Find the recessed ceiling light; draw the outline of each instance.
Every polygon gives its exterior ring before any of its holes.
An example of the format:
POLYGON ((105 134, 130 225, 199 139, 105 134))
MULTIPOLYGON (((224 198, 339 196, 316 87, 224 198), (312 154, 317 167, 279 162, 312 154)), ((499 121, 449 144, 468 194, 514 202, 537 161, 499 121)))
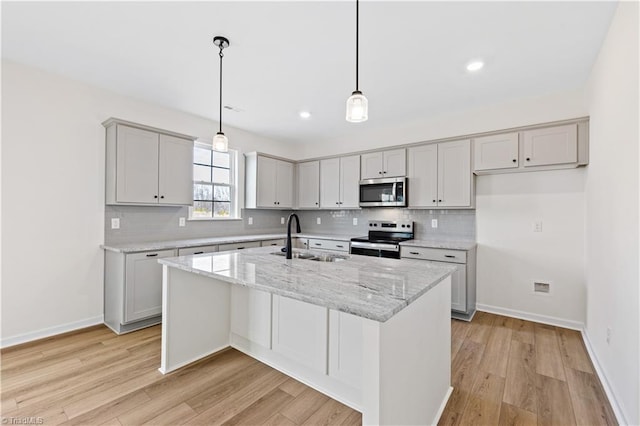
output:
POLYGON ((472 72, 478 71, 479 70, 483 68, 484 64, 484 62, 480 61, 473 61, 469 63, 468 63, 466 67, 467 71, 472 72))
POLYGON ((299 114, 300 117, 304 119, 307 119, 311 117, 311 113, 308 111, 301 111, 299 114))

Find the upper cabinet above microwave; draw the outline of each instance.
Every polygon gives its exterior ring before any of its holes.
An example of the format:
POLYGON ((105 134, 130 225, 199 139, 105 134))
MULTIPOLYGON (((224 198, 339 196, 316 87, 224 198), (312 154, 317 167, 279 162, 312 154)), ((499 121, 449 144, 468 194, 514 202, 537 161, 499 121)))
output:
POLYGON ((474 138, 474 173, 479 175, 497 173, 524 172, 565 168, 573 168, 588 164, 588 121, 582 120, 570 124, 529 129, 474 138))
POLYGON ((191 205, 193 201, 193 144, 194 138, 189 136, 115 119, 109 119, 102 124, 106 127, 106 205, 191 205))
POLYGON ((394 177, 402 177, 406 176, 406 148, 374 152, 361 155, 361 179, 385 178, 394 177))

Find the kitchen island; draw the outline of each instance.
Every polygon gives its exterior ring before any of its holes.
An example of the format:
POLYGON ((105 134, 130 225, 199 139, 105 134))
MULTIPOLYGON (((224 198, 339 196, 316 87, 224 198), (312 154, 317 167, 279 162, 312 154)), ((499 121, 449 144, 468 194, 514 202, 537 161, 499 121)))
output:
POLYGON ((433 424, 437 421, 450 393, 450 275, 458 267, 439 263, 406 259, 402 260, 296 251, 294 259, 286 260, 273 246, 240 251, 160 259, 163 266, 163 312, 161 373, 167 373, 230 346, 243 352, 362 412, 364 424, 433 424))

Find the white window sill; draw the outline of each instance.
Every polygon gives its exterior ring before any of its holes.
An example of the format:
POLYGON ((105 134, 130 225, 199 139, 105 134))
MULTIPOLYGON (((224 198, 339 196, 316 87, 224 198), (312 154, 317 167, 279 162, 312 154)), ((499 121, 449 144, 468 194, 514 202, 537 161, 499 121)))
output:
POLYGON ((244 220, 240 217, 236 218, 188 218, 187 221, 195 221, 193 222, 202 221, 240 221, 244 220))

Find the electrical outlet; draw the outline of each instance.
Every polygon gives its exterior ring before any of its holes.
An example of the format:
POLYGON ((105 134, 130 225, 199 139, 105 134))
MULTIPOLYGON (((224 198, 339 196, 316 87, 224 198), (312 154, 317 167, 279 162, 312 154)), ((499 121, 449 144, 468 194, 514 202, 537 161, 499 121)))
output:
POLYGON ((533 225, 533 232, 542 232, 542 221, 535 221, 533 225))
POLYGON ((281 224, 285 224, 285 218, 283 217, 281 217, 280 222, 281 224))
POLYGON ((248 225, 253 225, 253 219, 252 217, 248 217, 248 225))
POLYGON ((607 327, 606 334, 606 343, 609 344, 610 344, 612 334, 612 330, 611 327, 607 327))
POLYGON ((358 218, 353 218, 352 221, 354 226, 357 226, 358 224, 358 218))
POLYGON ((119 229, 120 227, 120 219, 118 218, 112 218, 111 221, 111 229, 119 229))
POLYGON ((319 217, 318 216, 316 221, 317 225, 320 225, 321 223, 321 218, 319 217))
POLYGON ((186 225, 186 218, 184 217, 180 217, 179 220, 179 227, 185 227, 186 225))
POLYGON ((432 219, 431 222, 431 227, 434 228, 438 228, 438 219, 432 219))

